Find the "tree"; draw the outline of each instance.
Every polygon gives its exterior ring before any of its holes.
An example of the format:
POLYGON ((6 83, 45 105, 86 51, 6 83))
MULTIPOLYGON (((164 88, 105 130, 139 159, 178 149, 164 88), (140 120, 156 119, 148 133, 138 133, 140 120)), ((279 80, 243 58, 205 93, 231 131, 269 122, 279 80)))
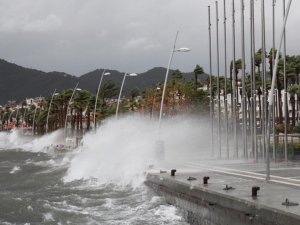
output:
POLYGON ((140 92, 138 88, 137 87, 133 89, 132 89, 130 93, 131 95, 132 100, 141 94, 140 93, 140 92))
MULTIPOLYGON (((77 91, 74 97, 74 103, 72 107, 75 109, 76 113, 75 119, 76 121, 76 126, 77 132, 79 129, 82 135, 83 127, 83 113, 85 109, 89 106, 89 103, 91 98, 91 94, 90 92, 85 90, 77 91)), ((88 120, 90 119, 89 117, 88 120)))
POLYGON ((39 110, 36 116, 37 128, 37 133, 40 134, 44 134, 45 132, 45 128, 47 116, 47 111, 45 110, 39 110))
POLYGON ((292 108, 292 126, 295 126, 295 110, 296 112, 295 107, 295 94, 300 94, 300 85, 293 85, 288 88, 288 91, 290 95, 290 100, 292 108))
POLYGON ((203 68, 197 64, 194 70, 195 80, 194 79, 195 83, 195 87, 197 90, 198 76, 199 75, 204 73, 204 72, 203 68))
POLYGON ((113 97, 118 95, 120 89, 118 88, 114 82, 110 81, 108 81, 103 84, 99 92, 99 96, 100 102, 99 104, 100 108, 100 113, 103 118, 104 118, 115 113, 115 108, 113 104, 110 104, 106 101, 109 99, 113 98, 113 97))
POLYGON ((52 104, 53 104, 52 107, 56 112, 56 114, 58 118, 58 127, 63 128, 64 128, 66 116, 68 108, 69 101, 72 95, 73 91, 72 89, 68 89, 60 92, 59 95, 54 97, 52 104))
MULTIPOLYGON (((233 60, 231 61, 230 68, 230 89, 232 90, 231 97, 231 102, 233 103, 234 99, 233 98, 233 92, 234 90, 232 86, 233 84, 233 79, 235 80, 235 93, 237 100, 236 98, 237 104, 239 100, 238 97, 239 99, 239 94, 238 79, 238 75, 239 71, 241 68, 242 67, 241 62, 242 62, 241 59, 239 59, 235 61, 235 71, 233 71, 233 60), (233 72, 235 72, 235 77, 233 78, 233 72)), ((232 103, 232 111, 234 110, 233 107, 234 103, 233 105, 232 103)))
POLYGON ((172 73, 171 78, 173 80, 179 80, 183 78, 182 73, 179 69, 177 69, 172 73))
POLYGON ((255 54, 254 60, 255 64, 255 65, 258 69, 258 73, 260 77, 261 74, 260 67, 262 62, 262 58, 261 53, 262 53, 262 49, 259 49, 255 54))

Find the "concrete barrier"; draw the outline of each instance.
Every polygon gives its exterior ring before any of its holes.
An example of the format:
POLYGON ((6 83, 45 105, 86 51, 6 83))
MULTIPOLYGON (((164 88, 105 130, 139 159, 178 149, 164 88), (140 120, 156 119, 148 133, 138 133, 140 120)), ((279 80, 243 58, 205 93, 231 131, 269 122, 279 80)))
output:
MULTIPOLYGON (((194 179, 189 179, 191 174, 183 173, 173 176, 169 174, 151 173, 147 175, 147 179, 145 183, 159 194, 165 197, 167 202, 180 208, 187 222, 193 225, 283 225, 300 225, 300 211, 299 207, 295 208, 284 207, 281 203, 281 196, 275 196, 270 198, 266 196, 266 200, 260 193, 257 197, 251 195, 251 184, 259 185, 251 180, 237 180, 238 178, 220 175, 211 173, 209 176, 213 183, 203 184, 202 179, 207 174, 192 174, 194 179), (237 190, 222 187, 229 180, 237 185, 237 190), (273 202, 268 205, 269 198, 273 202)), ((272 190, 282 191, 273 184, 272 190)), ((289 191, 289 188, 283 186, 282 190, 289 191)), ((263 193, 267 193, 267 189, 263 189, 263 193)), ((296 191, 300 194, 300 190, 296 191)))

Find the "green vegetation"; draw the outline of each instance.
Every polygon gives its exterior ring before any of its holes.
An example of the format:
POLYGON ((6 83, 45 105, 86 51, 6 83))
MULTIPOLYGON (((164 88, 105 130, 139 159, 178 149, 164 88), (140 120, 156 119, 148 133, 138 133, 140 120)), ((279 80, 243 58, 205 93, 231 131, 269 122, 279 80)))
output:
MULTIPOLYGON (((6 129, 12 124, 17 127, 32 127, 35 134, 43 134, 46 132, 47 117, 49 113, 48 127, 47 130, 50 132, 59 129, 64 128, 66 116, 68 112, 68 122, 71 126, 72 132, 82 133, 85 130, 90 130, 95 116, 98 122, 110 116, 115 115, 116 105, 117 102, 116 97, 119 92, 119 88, 111 80, 102 85, 100 90, 96 107, 96 114, 94 115, 96 96, 86 90, 82 90, 76 91, 68 110, 68 106, 73 90, 71 89, 64 90, 54 95, 51 106, 50 105, 52 95, 50 95, 37 107, 33 105, 27 107, 26 101, 21 102, 19 109, 12 107, 7 107, 0 110, 1 125, 0 130, 6 129)), ((204 85, 198 81, 198 77, 204 72, 201 66, 197 65, 194 71, 195 75, 195 80, 185 80, 180 70, 176 70, 171 74, 171 78, 167 83, 164 110, 165 116, 171 116, 183 113, 189 113, 200 112, 205 115, 209 110, 209 104, 208 91, 197 87, 204 85)), ((163 85, 147 87, 143 93, 137 88, 133 88, 130 92, 130 98, 121 98, 119 113, 136 112, 147 114, 158 115, 160 107, 163 85)))

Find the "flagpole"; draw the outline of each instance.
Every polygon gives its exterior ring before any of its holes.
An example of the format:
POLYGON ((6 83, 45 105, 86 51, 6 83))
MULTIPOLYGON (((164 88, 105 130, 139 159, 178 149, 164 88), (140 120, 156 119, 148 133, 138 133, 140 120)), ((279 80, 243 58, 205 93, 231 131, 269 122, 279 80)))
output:
POLYGON ((211 10, 209 5, 208 7, 208 21, 209 39, 209 62, 210 80, 210 110, 211 128, 211 153, 213 157, 214 155, 214 118, 214 108, 213 104, 212 87, 212 52, 211 35, 211 10))
POLYGON ((228 112, 227 87, 227 37, 226 20, 227 20, 226 15, 226 0, 223 1, 224 5, 224 70, 225 68, 224 75, 225 76, 224 78, 225 82, 224 87, 225 85, 224 95, 225 113, 225 120, 226 138, 226 155, 228 159, 229 157, 229 148, 228 131, 228 112))

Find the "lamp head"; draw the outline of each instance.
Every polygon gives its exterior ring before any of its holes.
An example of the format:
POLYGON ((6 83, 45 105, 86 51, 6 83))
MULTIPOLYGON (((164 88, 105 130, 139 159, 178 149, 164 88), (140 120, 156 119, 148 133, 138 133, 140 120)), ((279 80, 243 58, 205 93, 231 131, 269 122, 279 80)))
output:
POLYGON ((108 75, 112 75, 111 74, 110 72, 106 72, 105 74, 104 72, 104 76, 108 75))
POLYGON ((128 76, 137 76, 139 75, 135 73, 132 73, 128 74, 128 76))
POLYGON ((191 50, 189 48, 183 47, 182 48, 176 49, 175 52, 188 52, 191 50))

